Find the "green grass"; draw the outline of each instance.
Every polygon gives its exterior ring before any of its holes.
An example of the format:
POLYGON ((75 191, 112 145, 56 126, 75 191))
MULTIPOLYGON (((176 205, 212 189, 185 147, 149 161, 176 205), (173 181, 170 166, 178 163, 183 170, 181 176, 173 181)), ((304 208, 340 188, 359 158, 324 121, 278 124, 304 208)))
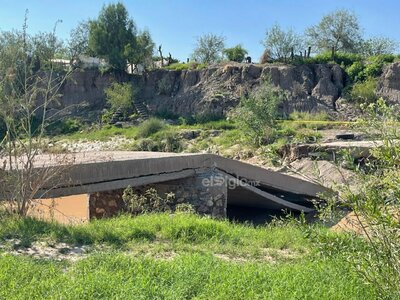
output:
POLYGON ((0 257, 0 298, 9 299, 41 299, 45 298, 58 299, 199 299, 371 299, 375 298, 372 290, 364 285, 339 261, 333 259, 329 261, 300 261, 296 263, 275 265, 254 263, 237 263, 225 262, 210 255, 194 254, 184 255, 169 261, 158 260, 141 257, 134 257, 115 252, 111 253, 94 255, 73 265, 60 263, 37 261, 25 258, 6 256, 0 257))
POLYGON ((236 128, 235 124, 233 122, 225 120, 212 121, 201 124, 187 125, 174 125, 176 126, 167 125, 158 119, 153 118, 144 122, 140 125, 123 128, 119 128, 109 125, 104 126, 98 129, 85 130, 67 135, 63 135, 59 137, 60 139, 77 140, 101 140, 99 141, 107 140, 111 137, 118 136, 129 138, 148 137, 158 132, 169 131, 178 132, 181 130, 195 129, 212 130, 230 130, 236 128))
POLYGON ((332 237, 343 238, 319 226, 304 225, 294 221, 284 222, 255 227, 248 224, 234 224, 189 214, 152 214, 135 217, 123 216, 106 220, 99 220, 80 226, 66 226, 38 221, 29 218, 23 219, 6 217, 0 220, 0 240, 18 238, 29 242, 46 240, 98 245, 96 250, 78 262, 58 262, 0 253, 0 299, 111 299, 133 298, 138 299, 375 299, 374 289, 363 284, 359 277, 346 265, 339 252, 329 256, 320 255, 314 241, 310 236, 321 236, 328 240, 332 237), (296 253, 294 257, 281 257, 285 252, 296 253))
POLYGON ((187 70, 199 70, 203 69, 207 67, 207 64, 201 64, 193 62, 187 63, 182 63, 176 62, 178 63, 174 63, 168 66, 163 67, 168 70, 174 70, 178 71, 187 70))
POLYGON ((194 129, 215 130, 231 130, 236 128, 236 124, 233 122, 228 120, 222 119, 221 120, 209 121, 209 122, 193 124, 194 125, 189 125, 183 124, 185 125, 179 125, 178 128, 183 129, 194 129))
MULTIPOLYGON (((234 122, 227 120, 210 121, 205 123, 189 125, 188 124, 176 125, 167 125, 160 120, 154 118, 144 122, 141 125, 124 128, 118 128, 114 126, 105 126, 99 129, 86 130, 68 135, 61 136, 57 139, 66 139, 72 141, 82 140, 95 141, 104 141, 108 140, 112 137, 118 136, 137 141, 142 138, 152 138, 155 142, 159 139, 165 139, 165 135, 177 135, 180 131, 191 130, 202 130, 204 131, 217 130, 221 131, 221 135, 213 138, 208 138, 207 131, 200 137, 203 139, 196 142, 195 148, 199 150, 204 150, 206 145, 212 145, 221 146, 222 149, 230 147, 239 143, 248 146, 243 134, 234 122)), ((278 122, 278 130, 280 136, 284 135, 289 136, 294 134, 300 130, 307 129, 300 135, 315 135, 309 130, 319 130, 331 128, 340 128, 348 126, 347 122, 336 122, 327 120, 327 115, 322 113, 315 115, 303 113, 292 113, 289 120, 278 122)))
POLYGON ((251 225, 233 224, 227 221, 221 221, 189 214, 178 214, 174 215, 164 214, 151 214, 149 215, 142 215, 134 218, 123 215, 116 218, 101 220, 94 220, 88 224, 72 226, 65 226, 55 223, 50 223, 29 218, 14 218, 8 217, 0 221, 0 239, 18 238, 29 244, 34 241, 49 240, 56 242, 66 242, 72 244, 105 244, 119 248, 123 246, 129 247, 131 242, 146 242, 161 241, 175 243, 205 244, 216 249, 229 247, 234 248, 238 246, 243 248, 238 250, 264 248, 285 249, 289 248, 305 252, 308 242, 301 234, 302 228, 294 226, 266 226, 255 228, 251 225))
POLYGON ((302 120, 313 121, 328 121, 330 120, 328 114, 325 112, 311 113, 305 112, 301 112, 295 111, 289 115, 289 120, 293 120, 298 121, 302 120))

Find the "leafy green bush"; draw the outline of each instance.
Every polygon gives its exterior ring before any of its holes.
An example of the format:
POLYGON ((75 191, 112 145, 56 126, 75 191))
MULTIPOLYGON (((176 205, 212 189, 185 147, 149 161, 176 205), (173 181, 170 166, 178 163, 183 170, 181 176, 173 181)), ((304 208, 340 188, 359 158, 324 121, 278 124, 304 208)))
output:
POLYGON ((180 62, 171 64, 170 65, 165 67, 165 69, 172 70, 185 70, 189 69, 189 65, 185 63, 178 63, 180 62))
POLYGON ((278 106, 286 97, 283 91, 277 88, 267 81, 256 90, 247 98, 242 98, 239 105, 231 114, 231 118, 237 122, 239 126, 254 145, 259 146, 263 144, 271 142, 274 138, 275 134, 274 124, 278 116, 278 106))
POLYGON ((379 55, 373 56, 369 58, 370 60, 375 61, 381 61, 385 63, 391 63, 395 61, 396 56, 392 54, 381 54, 379 55))
POLYGON ((106 109, 104 110, 103 111, 101 117, 101 121, 103 124, 107 124, 111 123, 112 117, 113 119, 114 112, 112 110, 106 109))
POLYGON ((352 82, 361 81, 365 79, 365 75, 364 71, 365 67, 364 63, 361 61, 356 61, 351 65, 345 69, 345 70, 349 77, 352 82))
POLYGON ((174 63, 170 65, 165 67, 165 69, 172 70, 180 71, 185 70, 199 70, 203 69, 207 67, 207 64, 203 63, 190 62, 188 63, 174 63))
POLYGON ((130 186, 124 190, 122 198, 126 209, 129 213, 136 215, 144 213, 167 212, 171 210, 171 206, 176 196, 172 193, 165 194, 165 197, 161 197, 158 193, 156 189, 152 188, 148 189, 142 194, 136 193, 130 186))
POLYGON ((175 213, 182 214, 194 214, 196 212, 193 206, 194 205, 192 205, 188 203, 181 203, 177 205, 176 205, 175 209, 175 213))
POLYGON ((361 55, 352 53, 337 52, 335 55, 334 59, 332 59, 332 53, 329 51, 318 54, 314 57, 306 61, 309 63, 316 63, 320 64, 335 63, 339 64, 345 67, 347 67, 358 61, 362 61, 362 59, 361 55))
POLYGON ((340 64, 345 70, 349 77, 352 82, 364 81, 367 77, 375 77, 380 76, 383 70, 384 65, 391 62, 395 61, 396 57, 390 54, 384 54, 370 57, 364 60, 361 55, 352 53, 348 53, 336 52, 334 61, 332 59, 331 52, 324 52, 319 54, 312 58, 307 59, 302 63, 320 63, 318 64, 335 63, 340 64))
POLYGON ((368 63, 365 67, 364 73, 365 77, 377 77, 381 75, 383 70, 383 63, 379 62, 371 62, 373 63, 368 63))
POLYGON ((245 49, 239 44, 234 47, 224 49, 223 53, 225 54, 229 61, 242 62, 247 54, 249 52, 245 49))
POLYGON ((385 54, 385 55, 372 56, 367 60, 364 73, 366 77, 376 77, 381 75, 382 74, 384 65, 388 63, 392 63, 394 61, 395 57, 394 55, 385 54))
POLYGON ((289 121, 280 123, 277 127, 276 136, 278 141, 276 143, 275 147, 280 144, 284 141, 282 146, 292 143, 315 143, 319 141, 322 137, 321 132, 317 131, 324 127, 323 125, 311 123, 312 124, 302 123, 296 123, 289 121))
POLYGON ((79 119, 73 118, 68 118, 66 119, 58 120, 49 124, 46 128, 46 130, 47 134, 51 135, 70 134, 79 131, 83 128, 83 125, 79 119))
POLYGON ((350 92, 351 99, 354 101, 361 103, 368 102, 366 103, 371 103, 377 100, 377 97, 375 93, 376 88, 377 84, 377 79, 373 78, 369 78, 362 82, 358 82, 354 83, 350 92))
POLYGON ((111 86, 105 89, 106 98, 107 104, 111 107, 111 111, 114 112, 120 110, 126 118, 132 112, 133 108, 133 99, 134 95, 131 83, 112 83, 111 86))
POLYGON ((355 62, 360 61, 362 60, 362 56, 358 54, 352 53, 337 52, 335 55, 334 61, 338 64, 343 65, 346 67, 351 65, 355 62))
POLYGON ((166 126, 165 122, 159 119, 155 118, 151 118, 147 120, 146 120, 138 126, 138 130, 137 135, 139 137, 146 138, 159 131, 165 128, 166 126))

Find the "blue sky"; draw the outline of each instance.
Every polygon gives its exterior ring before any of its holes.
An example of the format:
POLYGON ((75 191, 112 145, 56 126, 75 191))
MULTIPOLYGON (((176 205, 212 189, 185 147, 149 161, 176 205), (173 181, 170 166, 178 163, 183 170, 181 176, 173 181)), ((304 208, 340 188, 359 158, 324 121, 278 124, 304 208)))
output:
MULTIPOLYGON (((265 35, 266 29, 275 23, 279 23, 283 28, 291 28, 300 33, 309 26, 317 23, 323 15, 339 8, 345 8, 354 11, 358 17, 363 28, 365 36, 382 35, 400 41, 400 0, 334 0, 326 1, 308 0, 304 1, 300 0, 188 0, 124 0, 123 2, 139 28, 145 28, 149 29, 156 44, 162 44, 165 53, 171 52, 173 56, 183 60, 190 56, 195 43, 196 37, 209 32, 225 36, 227 46, 233 46, 240 43, 247 49, 254 60, 258 60, 262 53, 263 48, 260 43, 265 35)), ((21 28, 23 21, 25 9, 29 9, 29 32, 50 31, 59 18, 64 22, 58 25, 57 34, 63 38, 67 38, 71 29, 81 20, 97 17, 102 5, 113 1, 77 0, 31 0, 27 1, 17 0, 0 0, 0 30, 9 30, 13 28, 21 28)))

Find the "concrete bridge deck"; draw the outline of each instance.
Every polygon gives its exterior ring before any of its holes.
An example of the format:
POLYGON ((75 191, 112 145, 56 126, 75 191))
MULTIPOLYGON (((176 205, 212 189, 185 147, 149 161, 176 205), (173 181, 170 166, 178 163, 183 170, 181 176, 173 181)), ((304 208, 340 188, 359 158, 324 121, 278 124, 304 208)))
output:
MULTIPOLYGON (((46 191, 46 197, 60 197, 79 194, 88 194, 123 189, 129 186, 135 187, 158 183, 174 181, 197 176, 203 172, 211 173, 215 175, 208 175, 206 182, 209 185, 224 185, 227 189, 227 203, 237 205, 265 208, 278 209, 286 208, 294 210, 308 212, 313 210, 307 201, 311 198, 316 198, 319 194, 327 191, 327 189, 319 185, 293 177, 242 162, 210 154, 185 154, 150 152, 136 152, 114 151, 112 152, 90 152, 70 154, 63 157, 63 162, 58 161, 51 155, 44 155, 38 156, 35 165, 38 169, 45 168, 64 168, 68 176, 64 176, 64 181, 52 187, 50 183, 42 189, 46 191)), ((208 186, 203 186, 206 191, 208 186)))

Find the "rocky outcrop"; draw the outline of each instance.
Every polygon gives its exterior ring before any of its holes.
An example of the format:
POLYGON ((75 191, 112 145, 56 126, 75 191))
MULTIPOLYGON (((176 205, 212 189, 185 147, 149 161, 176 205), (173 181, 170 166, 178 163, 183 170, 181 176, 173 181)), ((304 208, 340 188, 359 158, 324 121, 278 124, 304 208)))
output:
POLYGON ((377 94, 387 100, 393 102, 400 103, 400 62, 396 62, 386 66, 378 82, 377 90, 377 94))
POLYGON ((61 91, 63 95, 60 102, 62 106, 73 105, 85 103, 92 109, 102 109, 105 104, 104 89, 113 81, 125 82, 130 81, 137 92, 139 102, 144 103, 150 113, 156 113, 166 115, 179 115, 186 116, 196 114, 202 114, 223 115, 239 103, 241 97, 247 95, 264 81, 268 79, 275 85, 285 90, 289 96, 286 102, 281 105, 281 111, 288 113, 294 110, 305 111, 335 110, 335 102, 340 97, 345 81, 345 75, 342 69, 337 65, 308 65, 294 66, 269 64, 263 65, 230 63, 225 65, 215 66, 200 70, 192 70, 174 71, 161 69, 150 72, 143 76, 102 74, 94 70, 75 72, 63 87, 61 91))

